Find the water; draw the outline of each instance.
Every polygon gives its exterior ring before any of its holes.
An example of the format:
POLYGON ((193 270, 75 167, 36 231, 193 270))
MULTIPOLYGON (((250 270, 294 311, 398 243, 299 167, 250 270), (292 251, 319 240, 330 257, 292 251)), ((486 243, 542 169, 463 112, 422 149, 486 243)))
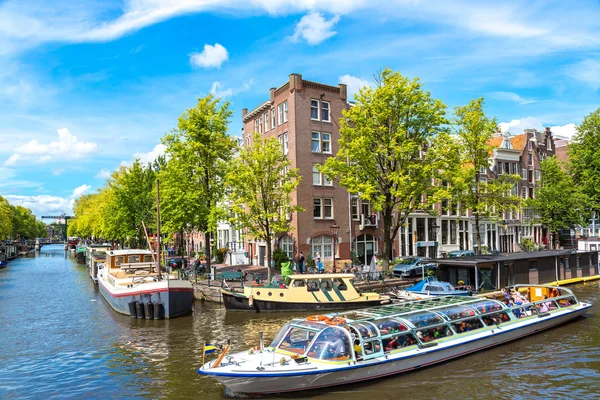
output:
MULTIPOLYGON (((111 309, 91 283, 85 267, 77 265, 72 257, 65 256, 62 246, 48 246, 35 258, 13 260, 0 274, 0 398, 122 398, 219 399, 223 397, 223 388, 210 378, 198 375, 196 371, 201 362, 202 342, 221 342, 231 336, 235 352, 258 344, 258 332, 263 331, 269 340, 291 316, 286 314, 227 313, 217 305, 196 304, 193 316, 161 321, 138 320, 117 314, 111 309)), ((421 399, 509 398, 514 399, 555 398, 600 398, 600 281, 572 287, 580 298, 595 305, 586 317, 540 334, 440 365, 395 377, 302 394, 294 394, 285 398, 333 399, 342 397, 347 400, 414 398, 421 399)))

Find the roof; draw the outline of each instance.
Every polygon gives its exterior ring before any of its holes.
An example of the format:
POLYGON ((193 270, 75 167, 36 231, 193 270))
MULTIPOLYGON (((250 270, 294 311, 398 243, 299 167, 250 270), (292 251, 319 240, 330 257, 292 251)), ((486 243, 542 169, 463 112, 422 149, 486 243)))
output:
POLYGON ((124 250, 113 250, 108 253, 110 255, 118 256, 123 255, 138 255, 136 254, 145 255, 149 255, 153 253, 149 250, 145 249, 126 249, 124 250))
POLYGON ((514 136, 510 139, 514 149, 517 150, 523 150, 525 147, 527 135, 524 132, 523 134, 517 135, 514 136))
MULTIPOLYGON (((488 264, 494 264, 499 262, 516 261, 526 259, 534 259, 568 255, 578 253, 572 250, 549 250, 545 251, 534 251, 510 253, 506 253, 495 255, 484 255, 465 257, 435 259, 429 260, 433 263, 436 263, 441 265, 458 266, 471 266, 475 267, 488 264)), ((587 252, 578 252, 582 254, 587 252)))

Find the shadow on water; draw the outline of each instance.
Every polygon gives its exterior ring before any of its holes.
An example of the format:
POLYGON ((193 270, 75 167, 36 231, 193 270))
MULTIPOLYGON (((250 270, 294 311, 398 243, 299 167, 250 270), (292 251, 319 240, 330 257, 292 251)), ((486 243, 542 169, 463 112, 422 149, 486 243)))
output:
MULTIPOLYGON (((171 320, 141 320, 118 314, 109 307, 89 278, 85 265, 77 265, 73 257, 60 246, 47 246, 34 258, 13 260, 6 269, 0 271, 0 339, 5 345, 0 347, 0 398, 46 398, 56 396, 76 398, 184 398, 221 399, 224 393, 223 387, 212 379, 196 373, 202 359, 202 343, 223 343, 231 337, 233 351, 243 351, 258 344, 258 333, 263 331, 266 346, 283 324, 293 317, 302 317, 310 314, 227 312, 219 305, 196 303, 193 315, 171 320)), ((316 391, 268 398, 343 398, 347 400, 374 398, 456 399, 501 397, 522 399, 538 397, 555 398, 597 398, 596 390, 600 385, 600 312, 593 306, 588 316, 530 337, 422 370, 378 380, 316 391)), ((599 282, 573 287, 582 300, 598 304, 599 282)))

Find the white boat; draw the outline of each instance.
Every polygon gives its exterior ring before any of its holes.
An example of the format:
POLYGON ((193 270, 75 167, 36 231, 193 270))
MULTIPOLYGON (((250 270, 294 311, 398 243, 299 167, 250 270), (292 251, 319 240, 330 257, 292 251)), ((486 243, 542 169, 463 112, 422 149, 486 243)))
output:
POLYGON ((584 314, 591 304, 580 302, 570 289, 541 285, 518 285, 514 288, 529 294, 528 302, 510 307, 497 300, 460 296, 438 296, 417 301, 386 305, 349 312, 314 316, 303 319, 295 319, 283 326, 269 347, 263 348, 262 343, 255 349, 228 355, 229 344, 218 358, 203 364, 197 372, 212 377, 224 385, 228 395, 263 394, 302 391, 346 384, 393 375, 442 362, 514 340, 557 326, 584 314))
POLYGON ((133 249, 131 250, 114 250, 107 252, 104 265, 98 265, 97 280, 101 294, 116 312, 134 317, 150 319, 171 318, 191 313, 194 299, 193 287, 189 281, 177 279, 176 275, 156 274, 156 264, 152 258, 152 252, 148 250, 133 249))

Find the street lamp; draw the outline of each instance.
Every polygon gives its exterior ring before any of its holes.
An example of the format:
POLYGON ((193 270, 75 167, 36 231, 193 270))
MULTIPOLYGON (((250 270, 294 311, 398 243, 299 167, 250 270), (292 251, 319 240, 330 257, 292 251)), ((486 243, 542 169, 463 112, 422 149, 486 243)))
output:
POLYGON ((333 270, 335 273, 336 269, 336 259, 337 239, 339 230, 339 226, 335 224, 334 224, 330 226, 330 231, 333 238, 333 251, 332 249, 333 256, 333 270))

